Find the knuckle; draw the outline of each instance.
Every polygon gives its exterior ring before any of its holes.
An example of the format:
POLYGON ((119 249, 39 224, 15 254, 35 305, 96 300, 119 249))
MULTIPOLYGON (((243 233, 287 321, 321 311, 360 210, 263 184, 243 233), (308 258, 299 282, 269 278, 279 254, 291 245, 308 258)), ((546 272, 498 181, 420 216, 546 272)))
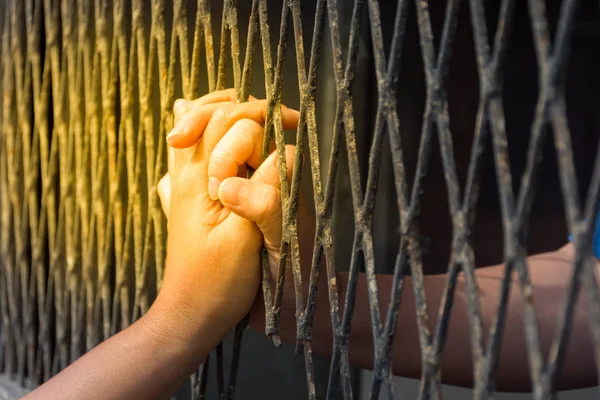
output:
POLYGON ((222 122, 221 121, 225 122, 226 121, 230 118, 231 112, 232 107, 230 105, 226 105, 217 109, 213 114, 210 120, 222 122))
POLYGON ((242 119, 237 121, 235 125, 236 135, 238 136, 237 139, 241 144, 250 146, 254 144, 254 142, 259 136, 259 130, 260 128, 255 121, 248 119, 242 119))
POLYGON ((267 185, 262 185, 261 196, 264 200, 263 205, 259 213, 259 219, 262 221, 267 221, 269 220, 280 211, 280 197, 279 192, 274 187, 267 185))
POLYGON ((236 99, 236 90, 233 88, 228 88, 230 89, 225 89, 224 91, 228 96, 231 101, 235 101, 236 99))
POLYGON ((256 125, 255 121, 252 120, 247 118, 244 118, 239 120, 235 123, 235 127, 239 129, 240 131, 244 132, 255 131, 256 129, 256 125))
POLYGON ((236 164, 231 160, 228 149, 219 149, 214 151, 211 155, 209 165, 209 170, 212 172, 220 172, 223 168, 227 168, 232 164, 236 164))
POLYGON ((186 111, 188 102, 186 99, 181 98, 176 100, 175 101, 173 107, 173 111, 176 116, 181 115, 182 113, 186 111))

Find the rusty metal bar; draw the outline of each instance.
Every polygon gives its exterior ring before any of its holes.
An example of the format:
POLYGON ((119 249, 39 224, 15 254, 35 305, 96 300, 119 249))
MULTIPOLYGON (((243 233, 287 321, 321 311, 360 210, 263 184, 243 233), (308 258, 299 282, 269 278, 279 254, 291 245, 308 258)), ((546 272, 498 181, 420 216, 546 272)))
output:
MULTIPOLYGON (((441 364, 459 273, 465 276, 473 371, 473 398, 484 399, 493 397, 506 318, 511 277, 515 272, 524 302, 525 331, 532 388, 536 400, 554 397, 571 331, 575 304, 582 290, 588 298, 596 361, 600 366, 600 297, 590 245, 600 197, 600 147, 586 198, 580 198, 567 105, 567 72, 580 0, 563 0, 553 36, 544 0, 529 0, 527 4, 539 79, 538 100, 519 192, 515 194, 505 111, 503 74, 519 2, 511 0, 500 1, 495 29, 489 26, 489 2, 447 0, 440 31, 436 33, 430 8, 442 5, 434 1, 397 0, 393 29, 385 30, 379 0, 353 0, 349 37, 341 37, 339 0, 314 0, 315 14, 306 16, 304 0, 281 0, 279 26, 268 19, 274 1, 252 0, 247 21, 241 18, 238 0, 151 0, 9 0, 0 14, 0 85, 3 94, 0 118, 0 371, 22 386, 33 387, 47 380, 94 346, 135 321, 148 310, 163 281, 166 229, 155 185, 166 170, 166 135, 173 125, 172 105, 177 95, 190 99, 233 85, 240 103, 249 100, 254 64, 261 51, 267 107, 263 156, 275 146, 281 183, 283 222, 280 265, 275 287, 271 285, 270 269, 265 253, 262 262, 267 334, 278 346, 286 268, 292 269, 296 303, 297 354, 303 352, 308 398, 317 399, 312 343, 317 290, 325 273, 333 340, 326 399, 354 398, 349 351, 351 326, 361 265, 365 267, 374 351, 370 398, 393 397, 392 352, 402 295, 415 297, 422 373, 418 399, 442 398, 441 364), (568 229, 573 233, 576 257, 549 355, 543 357, 526 256, 528 227, 541 169, 542 156, 549 134, 553 136, 568 229), (483 153, 488 148, 493 153, 502 218, 505 268, 496 313, 488 334, 484 335, 472 234, 482 178, 483 153), (446 284, 434 326, 430 325, 420 235, 423 192, 436 140, 443 169, 452 233, 446 284), (446 85, 461 11, 468 11, 480 94, 465 184, 461 188, 446 85), (376 276, 373 219, 384 148, 389 142, 400 234, 389 303, 383 316, 376 276), (410 17, 415 17, 426 91, 414 179, 409 176, 397 99, 410 17), (347 289, 340 299, 333 231, 336 187, 342 151, 347 155, 349 176, 354 228, 347 289), (361 32, 369 35, 376 81, 376 107, 368 152, 358 148, 358 139, 368 133, 357 131, 353 86, 357 69, 361 32), (294 49, 300 120, 295 136, 296 152, 292 177, 287 176, 281 106, 289 80, 290 46, 294 49), (298 206, 302 186, 312 186, 316 225, 312 260, 300 260, 298 206), (334 105, 317 104, 318 77, 331 73, 336 89, 334 105), (335 122, 327 131, 317 128, 318 107, 334 108, 335 122), (323 41, 331 40, 333 65, 329 72, 322 64, 323 41), (310 157, 310 183, 303 182, 303 160, 310 157), (329 154, 323 154, 318 142, 325 136, 331 143, 329 154), (411 275, 413 294, 403 293, 406 276, 411 275), (310 274, 303 273, 301 261, 311 265, 310 274), (303 29, 307 21, 314 23, 312 33, 303 29)), ((214 377, 219 398, 234 398, 247 320, 235 328, 230 368, 226 375, 223 345, 211 356, 217 372, 209 374, 209 358, 191 378, 191 397, 205 399, 208 379, 214 377)))

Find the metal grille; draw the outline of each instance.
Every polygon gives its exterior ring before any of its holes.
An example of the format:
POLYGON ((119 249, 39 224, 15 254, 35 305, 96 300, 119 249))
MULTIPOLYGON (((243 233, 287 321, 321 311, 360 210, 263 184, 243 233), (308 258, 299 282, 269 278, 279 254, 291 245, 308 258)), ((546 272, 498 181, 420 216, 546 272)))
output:
MULTIPOLYGON (((490 29, 483 0, 447 0, 442 30, 434 36, 428 1, 398 0, 390 49, 386 50, 378 0, 354 0, 349 37, 341 37, 337 0, 317 0, 310 49, 304 41, 301 0, 285 0, 277 40, 270 33, 267 0, 252 0, 250 21, 239 20, 236 0, 223 0, 221 21, 215 24, 209 0, 166 2, 162 0, 11 0, 2 8, 1 77, 2 93, 0 171, 1 198, 0 355, 3 371, 20 382, 35 385, 51 377, 81 355, 146 312, 163 280, 165 225, 155 186, 165 171, 165 136, 173 124, 172 106, 177 93, 189 99, 233 84, 240 102, 249 98, 254 57, 263 57, 265 88, 269 105, 265 141, 276 140, 281 172, 284 219, 281 272, 291 257, 296 288, 298 350, 304 353, 309 398, 316 398, 311 339, 318 275, 326 273, 334 338, 327 398, 341 392, 345 398, 353 398, 348 349, 358 272, 365 265, 375 350, 371 394, 376 399, 382 389, 392 398, 391 349, 405 276, 412 275, 422 362, 420 398, 441 398, 441 361, 458 274, 465 273, 472 350, 474 397, 485 398, 493 393, 500 346, 507 311, 510 277, 516 271, 524 305, 524 320, 530 372, 535 399, 551 398, 568 341, 574 308, 581 285, 590 307, 591 328, 596 341, 596 362, 600 362, 600 300, 590 245, 600 192, 600 156, 596 160, 586 200, 580 201, 565 100, 566 75, 572 32, 580 0, 563 0, 555 33, 550 33, 544 0, 529 0, 528 7, 539 76, 538 99, 520 191, 514 194, 503 105, 503 71, 517 0, 501 0, 495 29, 490 29), (559 317, 549 357, 542 356, 526 256, 528 224, 545 142, 555 141, 566 218, 577 252, 565 304, 559 317), (484 338, 471 235, 481 180, 482 153, 492 148, 501 203, 505 267, 496 315, 488 336, 484 338), (452 247, 443 301, 433 330, 430 326, 425 296, 419 222, 424 181, 435 142, 442 159, 452 226, 452 247), (468 7, 476 56, 480 94, 466 184, 459 184, 445 86, 460 7, 468 7), (402 59, 407 17, 416 12, 427 89, 415 177, 407 177, 396 97, 402 59), (389 141, 401 233, 388 312, 381 314, 375 270, 373 214, 384 141, 389 141), (365 179, 361 180, 352 92, 361 33, 369 29, 379 95, 365 179), (355 227, 347 295, 338 298, 332 219, 339 154, 347 153, 355 227), (297 209, 303 158, 309 156, 316 213, 316 236, 308 296, 303 297, 297 225, 297 209), (288 182, 280 110, 288 46, 295 48, 301 121, 296 133, 297 154, 293 178, 288 182), (330 155, 320 154, 316 114, 322 43, 327 33, 332 44, 336 99, 334 125, 329 127, 330 155), (248 23, 247 42, 241 44, 237 25, 248 23), (217 52, 212 32, 215 25, 222 27, 217 52), (325 175, 318 160, 329 160, 325 175), (270 44, 278 41, 275 57, 270 44)), ((274 289, 267 278, 263 283, 267 314, 266 333, 277 341, 283 286, 282 278, 274 289)), ((225 384, 221 349, 217 349, 220 397, 233 397, 243 326, 236 328, 234 362, 225 384)), ((193 398, 204 398, 208 369, 203 366, 192 378, 193 398)))

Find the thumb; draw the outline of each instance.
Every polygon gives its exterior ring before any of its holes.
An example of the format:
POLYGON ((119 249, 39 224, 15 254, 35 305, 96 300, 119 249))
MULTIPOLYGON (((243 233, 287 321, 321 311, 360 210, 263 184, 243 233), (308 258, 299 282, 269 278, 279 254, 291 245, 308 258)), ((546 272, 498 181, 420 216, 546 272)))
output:
POLYGON ((261 230, 264 236, 266 248, 270 251, 279 251, 279 247, 281 242, 282 228, 282 222, 281 197, 280 192, 276 187, 257 181, 237 177, 233 177, 224 180, 219 187, 218 196, 223 205, 230 210, 241 217, 256 223, 261 230))

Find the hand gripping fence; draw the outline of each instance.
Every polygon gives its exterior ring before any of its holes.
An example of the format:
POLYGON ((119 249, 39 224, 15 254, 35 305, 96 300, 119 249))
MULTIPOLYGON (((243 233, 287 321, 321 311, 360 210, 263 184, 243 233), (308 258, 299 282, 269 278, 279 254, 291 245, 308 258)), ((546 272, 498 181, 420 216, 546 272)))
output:
MULTIPOLYGON (((514 188, 503 99, 503 72, 517 10, 517 0, 396 1, 393 27, 382 24, 381 0, 313 0, 309 17, 303 11, 305 0, 243 0, 250 18, 240 17, 241 0, 111 0, 7 0, 1 6, 0 215, 0 366, 6 376, 24 386, 34 387, 53 376, 88 350, 138 319, 149 307, 163 280, 166 226, 155 186, 166 170, 166 135, 173 126, 173 102, 178 96, 192 99, 214 90, 234 87, 238 102, 247 101, 253 84, 253 66, 261 60, 268 109, 265 127, 264 157, 275 141, 282 189, 283 231, 279 277, 272 287, 267 262, 263 261, 263 292, 266 309, 266 332, 277 345, 286 265, 291 264, 296 291, 297 351, 304 356, 308 397, 317 399, 312 342, 313 320, 319 276, 325 273, 334 342, 325 396, 355 399, 348 348, 359 271, 366 272, 374 354, 370 396, 397 398, 392 381, 391 352, 406 277, 411 275, 422 365, 418 399, 441 398, 441 361, 459 272, 465 276, 472 358, 474 399, 492 398, 513 273, 524 301, 523 317, 532 389, 535 399, 553 398, 571 332, 575 305, 579 294, 588 302, 596 363, 600 362, 600 295, 595 275, 591 242, 600 194, 600 157, 596 157, 585 200, 581 201, 565 96, 572 37, 583 0, 562 0, 554 30, 550 27, 545 0, 528 0, 526 5, 537 64, 538 98, 518 192, 514 188), (527 260, 528 225, 543 158, 543 148, 549 143, 555 147, 567 225, 577 252, 548 357, 542 354, 527 260), (481 183, 484 150, 493 154, 502 218, 505 269, 493 324, 484 336, 472 236, 481 183), (432 153, 438 151, 441 158, 452 230, 450 254, 442 303, 439 310, 427 310, 420 233, 421 200, 432 153), (467 9, 479 83, 478 107, 464 186, 458 176, 446 87, 459 14, 467 9), (400 232, 390 300, 382 314, 376 277, 373 220, 383 149, 389 143, 400 232), (416 16, 426 93, 414 176, 408 176, 397 97, 402 64, 416 62, 405 57, 407 19, 416 16), (354 226, 347 291, 340 297, 333 229, 336 188, 341 153, 347 157, 349 179, 354 226), (376 84, 376 108, 363 169, 359 159, 354 88, 360 47, 366 34, 372 51, 376 84), (303 168, 310 173, 316 222, 311 275, 301 274, 298 229, 298 207, 303 168), (285 134, 280 116, 287 62, 295 63, 300 122, 295 134, 296 155, 291 180, 286 175, 285 134), (325 67, 333 76, 335 104, 321 105, 318 96, 325 67), (320 106, 333 109, 333 124, 324 129, 317 123, 320 106), (441 29, 434 29, 430 12, 432 7, 445 7, 441 29), (351 11, 348 30, 341 29, 340 6, 351 11), (332 66, 322 65, 325 40, 330 43, 332 66), (280 12, 279 27, 269 20, 274 6, 280 12), (489 8, 495 7, 497 18, 490 23, 489 8), (428 315, 438 312, 435 324, 430 324, 428 315), (326 152, 320 141, 324 136, 329 142, 326 152), (312 32, 302 26, 311 19, 312 32)), ((225 375, 222 345, 215 350, 219 398, 233 398, 246 321, 236 326, 230 372, 225 375)), ((192 399, 205 398, 209 359, 191 378, 192 399)))

